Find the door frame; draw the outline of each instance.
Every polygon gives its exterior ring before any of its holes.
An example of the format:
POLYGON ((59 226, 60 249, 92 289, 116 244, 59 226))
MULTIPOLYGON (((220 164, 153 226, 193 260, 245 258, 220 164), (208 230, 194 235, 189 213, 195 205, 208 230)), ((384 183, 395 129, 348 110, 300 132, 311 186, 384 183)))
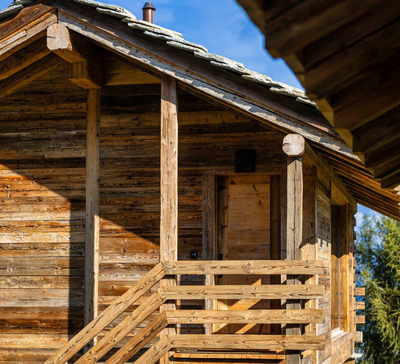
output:
MULTIPOLYGON (((207 173, 203 174, 202 220, 202 252, 203 260, 218 260, 217 253, 217 235, 218 231, 217 220, 217 183, 219 177, 252 176, 271 176, 270 209, 271 209, 270 220, 270 228, 271 260, 276 260, 285 259, 286 243, 285 237, 286 235, 286 176, 285 172, 260 172, 258 173, 207 173)), ((216 300, 204 300, 204 310, 213 310, 216 306, 216 300)), ((205 327, 205 334, 212 334, 218 330, 217 325, 207 324, 205 327)), ((205 278, 205 285, 215 285, 215 277, 208 274, 205 278)), ((279 325, 270 325, 273 329, 271 333, 275 333, 280 334, 281 330, 279 325)), ((271 302, 274 308, 280 308, 280 302, 271 302)), ((271 283, 278 279, 280 280, 280 276, 271 276, 271 283)))

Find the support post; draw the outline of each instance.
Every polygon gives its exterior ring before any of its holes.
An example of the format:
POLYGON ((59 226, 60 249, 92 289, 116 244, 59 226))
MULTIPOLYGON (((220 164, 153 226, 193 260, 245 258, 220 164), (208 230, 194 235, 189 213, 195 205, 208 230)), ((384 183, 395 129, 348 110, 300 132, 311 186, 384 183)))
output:
MULTIPOLYGON (((287 166, 287 260, 301 260, 301 252, 300 248, 303 236, 303 160, 302 156, 305 151, 305 141, 302 136, 292 134, 285 137, 283 143, 283 151, 288 155, 287 166)), ((301 364, 301 355, 299 351, 293 351, 288 350, 286 364, 301 364)), ((288 324, 286 327, 286 335, 301 335, 301 326, 298 324, 288 324)), ((286 309, 290 310, 301 309, 301 300, 287 300, 286 309)), ((294 285, 301 284, 300 276, 287 275, 287 285, 294 285)))
MULTIPOLYGON (((178 103, 177 84, 176 80, 169 76, 163 74, 161 82, 161 189, 161 205, 160 228, 160 261, 176 261, 178 249, 178 112, 177 107, 178 103)), ((176 281, 175 277, 167 277, 160 282, 162 286, 167 286, 176 285, 176 281)), ((175 303, 168 303, 160 307, 160 312, 177 309, 175 303)), ((161 333, 161 337, 168 335, 172 335, 176 333, 176 327, 170 326, 161 333)), ((169 353, 159 360, 161 364, 169 364, 169 353)))
MULTIPOLYGON (((281 194, 281 179, 279 175, 272 175, 271 178, 270 205, 270 260, 281 260, 281 200, 280 202, 281 194)), ((282 331, 280 324, 271 324, 271 333, 277 335, 281 335, 282 331)), ((281 285, 281 275, 273 275, 269 277, 272 285, 281 285)), ((271 309, 281 309, 281 300, 271 300, 271 309)))
POLYGON ((85 299, 84 322, 86 327, 93 319, 97 317, 98 309, 98 288, 99 266, 99 202, 100 198, 99 189, 100 147, 100 89, 88 90, 87 105, 86 153, 86 218, 85 251, 85 299))
MULTIPOLYGON (((203 224, 202 249, 203 260, 215 260, 216 256, 216 180, 216 176, 213 174, 203 174, 203 202, 202 206, 203 216, 203 224)), ((205 286, 215 286, 215 275, 205 275, 205 286)), ((204 310, 214 310, 214 300, 204 300, 204 310)), ((206 335, 211 335, 213 332, 213 324, 204 324, 204 330, 206 335)))

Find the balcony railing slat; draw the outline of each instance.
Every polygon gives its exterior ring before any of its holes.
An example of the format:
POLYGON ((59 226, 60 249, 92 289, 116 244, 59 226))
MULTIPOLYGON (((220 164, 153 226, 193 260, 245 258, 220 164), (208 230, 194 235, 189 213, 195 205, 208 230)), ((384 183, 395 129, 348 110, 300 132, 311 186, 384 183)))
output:
POLYGON ((245 285, 219 285, 217 286, 186 286, 164 287, 165 293, 167 299, 200 299, 198 300, 207 299, 264 299, 268 300, 273 299, 316 299, 324 297, 324 287, 319 285, 303 285, 299 286, 293 285, 280 286, 276 285, 253 285, 249 286, 245 285))
POLYGON ((298 335, 297 336, 271 335, 216 335, 179 335, 171 336, 170 340, 173 347, 185 349, 195 347, 201 349, 226 349, 249 350, 284 350, 288 349, 295 350, 322 350, 324 347, 325 336, 298 335))
POLYGON ((324 265, 322 261, 296 261, 257 260, 253 261, 187 261, 163 262, 166 275, 178 274, 203 275, 239 275, 243 274, 266 275, 289 275, 287 274, 315 275, 324 273, 324 265))
POLYGON ((296 323, 300 324, 315 323, 324 323, 324 310, 320 309, 304 309, 302 310, 195 310, 186 310, 166 311, 167 320, 169 324, 206 324, 210 323, 221 324, 277 324, 296 323))

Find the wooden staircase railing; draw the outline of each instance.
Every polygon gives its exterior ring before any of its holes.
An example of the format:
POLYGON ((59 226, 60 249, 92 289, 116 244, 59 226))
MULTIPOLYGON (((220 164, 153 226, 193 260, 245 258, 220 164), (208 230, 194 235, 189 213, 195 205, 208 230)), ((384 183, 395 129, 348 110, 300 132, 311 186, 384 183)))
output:
MULTIPOLYGON (((253 274, 260 275, 315 275, 324 273, 323 263, 319 261, 180 261, 159 263, 144 277, 104 311, 62 348, 49 358, 44 364, 62 364, 66 362, 79 351, 114 320, 136 302, 166 275, 224 275, 228 274, 239 275, 253 274)), ((263 299, 267 300, 294 299, 310 300, 324 297, 324 287, 317 285, 256 285, 251 286, 229 285, 216 286, 168 286, 160 288, 103 337, 98 343, 76 361, 76 364, 92 364, 97 362, 152 314, 167 300, 197 299, 201 300, 224 299, 263 299)), ((305 324, 324 322, 324 311, 318 309, 284 310, 248 310, 244 311, 210 310, 187 311, 183 310, 165 311, 157 316, 150 324, 133 337, 104 363, 108 364, 122 364, 131 358, 168 325, 193 323, 202 324, 305 324)), ((276 335, 177 335, 165 336, 143 354, 135 363, 152 364, 173 348, 209 349, 278 350, 321 350, 324 346, 323 336, 299 335, 294 336, 276 335)))

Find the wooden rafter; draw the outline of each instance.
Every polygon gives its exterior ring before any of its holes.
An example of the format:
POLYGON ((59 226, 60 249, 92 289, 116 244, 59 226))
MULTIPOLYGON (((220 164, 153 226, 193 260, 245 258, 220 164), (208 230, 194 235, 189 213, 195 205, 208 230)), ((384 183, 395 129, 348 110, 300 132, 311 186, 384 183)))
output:
POLYGON ((31 64, 25 68, 5 79, 0 82, 0 98, 3 98, 12 94, 16 92, 29 84, 39 78, 46 73, 53 69, 57 67, 64 62, 61 58, 53 54, 49 54, 43 58, 31 64))
POLYGON ((12 55, 4 60, 0 62, 0 81, 5 79, 20 71, 24 69, 33 63, 43 58, 52 52, 47 48, 46 40, 44 37, 29 45, 28 45, 16 53, 12 55))
POLYGON ((0 49, 0 61, 3 60, 11 55, 16 52, 46 35, 47 27, 48 27, 57 22, 57 16, 55 13, 55 8, 50 12, 46 12, 41 16, 37 19, 30 23, 26 23, 14 32, 9 34, 3 38, 1 42, 2 46, 0 49))
POLYGON ((375 0, 367 2, 361 0, 335 1, 299 0, 281 4, 271 2, 268 6, 275 15, 271 16, 257 0, 238 0, 253 19, 258 19, 256 23, 266 36, 266 47, 274 57, 283 57, 305 87, 308 96, 316 101, 321 111, 350 147, 363 156, 366 162, 366 167, 372 171, 374 176, 381 178, 392 176, 389 185, 396 186, 395 175, 400 167, 400 163, 391 162, 369 165, 367 161, 373 149, 377 155, 388 152, 387 144, 400 137, 400 131, 395 128, 400 96, 398 85, 400 80, 398 69, 400 47, 398 40, 400 33, 400 3, 395 0, 375 0), (394 118, 392 123, 388 122, 388 118, 394 118))

